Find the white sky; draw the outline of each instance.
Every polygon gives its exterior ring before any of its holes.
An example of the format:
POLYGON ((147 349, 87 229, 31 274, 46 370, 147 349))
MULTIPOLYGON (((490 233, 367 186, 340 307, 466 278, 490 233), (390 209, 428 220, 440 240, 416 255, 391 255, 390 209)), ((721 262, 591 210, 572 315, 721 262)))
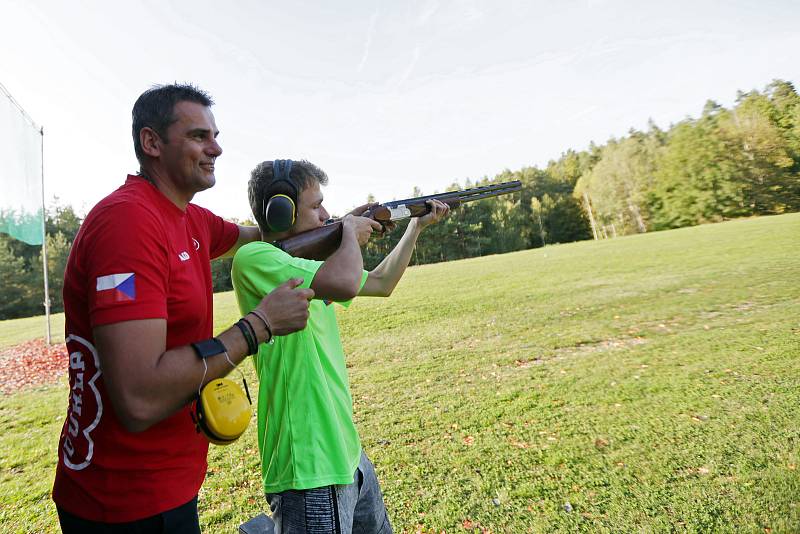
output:
POLYGON ((646 126, 649 117, 662 127, 699 113, 708 98, 730 107, 738 90, 763 89, 773 78, 800 81, 800 2, 770 0, 574 1, 383 0, 297 1, 85 1, 0 0, 0 82, 45 130, 45 185, 48 202, 54 195, 83 213, 123 182, 125 174, 137 170, 130 133, 130 110, 137 96, 152 84, 189 80, 209 92, 217 102, 214 111, 224 152, 216 166, 217 186, 196 196, 194 201, 225 217, 247 218, 246 181, 257 162, 276 158, 309 159, 328 172, 331 182, 324 191, 328 210, 338 214, 364 201, 369 192, 381 201, 410 196, 414 185, 429 194, 450 184, 532 165, 543 166, 569 148, 580 149, 646 126))

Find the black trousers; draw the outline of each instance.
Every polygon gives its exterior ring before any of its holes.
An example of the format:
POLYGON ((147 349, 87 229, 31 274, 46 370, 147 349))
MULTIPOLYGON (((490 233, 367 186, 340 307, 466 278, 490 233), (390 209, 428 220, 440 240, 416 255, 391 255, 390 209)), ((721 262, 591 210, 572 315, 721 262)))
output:
POLYGON ((197 496, 186 504, 153 516, 139 520, 123 523, 108 523, 86 520, 69 513, 57 506, 58 515, 61 529, 64 534, 163 534, 171 533, 180 534, 201 534, 197 509, 197 496))

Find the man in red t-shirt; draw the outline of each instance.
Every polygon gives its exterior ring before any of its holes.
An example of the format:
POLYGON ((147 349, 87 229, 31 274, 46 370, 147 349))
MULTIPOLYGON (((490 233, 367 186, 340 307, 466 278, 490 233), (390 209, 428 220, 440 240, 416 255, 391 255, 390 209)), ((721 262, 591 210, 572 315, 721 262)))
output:
POLYGON ((63 532, 199 532, 197 493, 205 475, 208 440, 196 431, 191 416, 191 404, 202 384, 225 375, 252 352, 254 345, 305 327, 312 290, 296 289, 301 280, 290 280, 262 299, 259 305, 240 322, 206 343, 198 345, 212 337, 212 287, 209 259, 233 254, 241 245, 260 238, 258 228, 232 224, 190 202, 195 194, 215 185, 214 162, 221 153, 209 95, 189 85, 156 86, 142 94, 133 107, 133 140, 141 171, 90 210, 73 244, 63 281, 70 391, 68 409, 59 444, 59 459, 53 492, 63 532))

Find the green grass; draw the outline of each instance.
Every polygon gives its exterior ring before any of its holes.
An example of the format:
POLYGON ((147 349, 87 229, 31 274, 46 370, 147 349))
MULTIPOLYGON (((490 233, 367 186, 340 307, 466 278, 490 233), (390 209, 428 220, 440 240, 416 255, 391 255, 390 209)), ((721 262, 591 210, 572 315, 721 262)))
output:
MULTIPOLYGON (((38 316, 19 319, 4 320, 0 321, 0 349, 7 347, 36 338, 43 338, 46 336, 47 326, 45 316, 38 316)), ((63 343, 64 339, 64 313, 52 314, 50 319, 51 339, 53 343, 63 343)))
MULTIPOLYGON (((800 282, 800 213, 593 242, 586 242, 410 269, 391 299, 359 299, 339 317, 350 369, 356 417, 366 450, 376 465, 396 531, 462 531, 465 526, 500 532, 800 532, 800 282)), ((63 383, 0 398, 0 503, 0 522, 6 531, 54 531, 57 518, 48 497, 67 392, 63 383)), ((212 447, 209 475, 201 493, 200 510, 204 532, 228 532, 266 507, 260 489, 255 424, 231 447, 212 447)), ((216 323, 221 329, 239 317, 231 294, 216 295, 216 323)), ((19 339, 12 322, 0 323, 0 340, 19 339)))

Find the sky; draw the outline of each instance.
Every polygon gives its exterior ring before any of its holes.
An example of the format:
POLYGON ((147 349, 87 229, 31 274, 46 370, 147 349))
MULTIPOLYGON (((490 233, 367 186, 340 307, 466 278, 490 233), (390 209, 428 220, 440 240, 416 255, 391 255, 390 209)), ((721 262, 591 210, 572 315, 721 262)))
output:
POLYGON ((543 167, 569 149, 580 150, 626 134, 631 128, 646 129, 650 119, 663 128, 699 113, 708 99, 730 107, 738 91, 761 90, 774 79, 800 82, 800 3, 789 1, 621 1, 387 0, 293 1, 129 0, 125 2, 85 1, 0 0, 0 82, 44 131, 45 197, 84 213, 138 169, 131 142, 130 111, 139 94, 154 84, 189 81, 212 94, 222 153, 216 164, 217 185, 193 200, 226 218, 250 218, 245 190, 251 169, 261 161, 279 158, 308 159, 326 171, 331 181, 324 191, 326 208, 339 216, 372 195, 380 201, 409 197, 416 185, 427 195, 447 186, 529 166, 543 167))

